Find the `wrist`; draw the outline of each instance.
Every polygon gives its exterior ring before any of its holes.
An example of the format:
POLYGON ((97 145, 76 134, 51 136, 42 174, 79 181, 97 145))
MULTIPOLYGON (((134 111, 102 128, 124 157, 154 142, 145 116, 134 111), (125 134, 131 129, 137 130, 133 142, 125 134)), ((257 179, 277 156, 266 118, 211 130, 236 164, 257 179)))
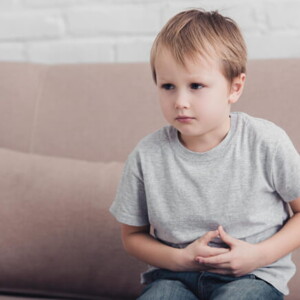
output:
POLYGON ((185 271, 185 267, 187 262, 186 256, 183 249, 174 248, 173 254, 172 257, 172 271, 178 271, 176 272, 185 271))
POLYGON ((185 249, 177 248, 172 248, 172 250, 170 253, 170 264, 171 262, 169 269, 172 271, 177 272, 186 271, 189 263, 189 259, 188 259, 186 254, 185 249))
POLYGON ((264 242, 260 242, 262 243, 255 244, 256 249, 257 247, 258 258, 257 263, 258 261, 258 267, 261 267, 266 266, 272 263, 272 261, 270 259, 270 254, 264 242))
POLYGON ((173 271, 181 272, 186 271, 199 271, 201 268, 198 262, 196 262, 195 257, 186 249, 188 248, 183 248, 181 249, 176 249, 176 251, 174 257, 174 267, 173 271))

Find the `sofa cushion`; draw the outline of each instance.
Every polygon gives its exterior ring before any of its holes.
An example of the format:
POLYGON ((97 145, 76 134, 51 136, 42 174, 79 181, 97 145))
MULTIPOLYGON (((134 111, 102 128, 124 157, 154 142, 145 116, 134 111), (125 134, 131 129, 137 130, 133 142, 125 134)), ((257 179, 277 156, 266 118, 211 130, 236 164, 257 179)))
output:
POLYGON ((300 273, 300 248, 299 248, 295 250, 292 255, 292 259, 296 264, 297 268, 296 273, 291 280, 288 285, 290 290, 290 294, 284 298, 287 300, 295 300, 299 299, 300 291, 299 281, 300 273))
POLYGON ((81 299, 100 299, 100 296, 126 299, 134 298, 141 289, 139 282, 139 273, 145 269, 145 265, 128 256, 124 251, 121 244, 119 225, 107 210, 113 200, 124 163, 114 162, 107 163, 99 162, 81 161, 73 159, 45 156, 19 152, 7 149, 0 148, 0 226, 1 230, 0 241, 0 292, 25 292, 51 296, 76 295, 81 299))

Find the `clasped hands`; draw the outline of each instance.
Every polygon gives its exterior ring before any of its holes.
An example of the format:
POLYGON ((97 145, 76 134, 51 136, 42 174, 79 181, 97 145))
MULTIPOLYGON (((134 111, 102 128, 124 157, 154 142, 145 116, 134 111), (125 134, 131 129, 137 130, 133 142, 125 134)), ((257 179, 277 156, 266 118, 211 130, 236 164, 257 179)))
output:
POLYGON ((263 260, 264 260, 263 253, 258 244, 251 244, 232 237, 224 231, 223 227, 219 226, 217 230, 208 232, 203 236, 192 243, 185 248, 186 253, 191 257, 193 257, 193 269, 196 269, 196 263, 199 269, 215 273, 229 275, 237 277, 250 273, 254 270, 264 265, 263 260), (219 248, 211 247, 207 244, 212 240, 218 236, 223 242, 229 246, 229 249, 225 248, 219 248))

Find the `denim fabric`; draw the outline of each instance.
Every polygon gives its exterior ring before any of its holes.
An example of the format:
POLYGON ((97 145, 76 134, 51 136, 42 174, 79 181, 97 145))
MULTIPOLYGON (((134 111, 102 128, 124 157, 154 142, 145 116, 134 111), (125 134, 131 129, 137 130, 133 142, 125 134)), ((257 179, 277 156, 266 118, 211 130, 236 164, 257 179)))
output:
POLYGON ((147 274, 147 279, 148 283, 144 289, 138 300, 149 300, 168 299, 177 300, 181 299, 188 300, 229 300, 283 300, 283 294, 278 291, 278 290, 268 283, 251 274, 240 277, 235 277, 216 274, 208 272, 174 272, 167 270, 159 269, 147 274))

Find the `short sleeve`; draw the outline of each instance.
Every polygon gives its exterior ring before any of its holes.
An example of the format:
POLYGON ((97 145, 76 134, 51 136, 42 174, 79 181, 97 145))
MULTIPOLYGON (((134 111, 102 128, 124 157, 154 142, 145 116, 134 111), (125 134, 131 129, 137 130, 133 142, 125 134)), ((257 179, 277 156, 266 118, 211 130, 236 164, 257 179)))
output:
POLYGON ((119 183, 115 199, 111 206, 109 210, 116 219, 121 223, 133 226, 143 226, 149 224, 145 191, 142 173, 140 165, 139 157, 136 151, 133 151, 129 156, 125 164, 120 182, 119 183))
POLYGON ((295 148, 292 142, 284 130, 281 130, 279 136, 279 140, 276 147, 273 158, 272 163, 272 173, 273 183, 277 192, 282 198, 284 201, 288 202, 296 199, 300 197, 300 156, 298 152, 295 148))

